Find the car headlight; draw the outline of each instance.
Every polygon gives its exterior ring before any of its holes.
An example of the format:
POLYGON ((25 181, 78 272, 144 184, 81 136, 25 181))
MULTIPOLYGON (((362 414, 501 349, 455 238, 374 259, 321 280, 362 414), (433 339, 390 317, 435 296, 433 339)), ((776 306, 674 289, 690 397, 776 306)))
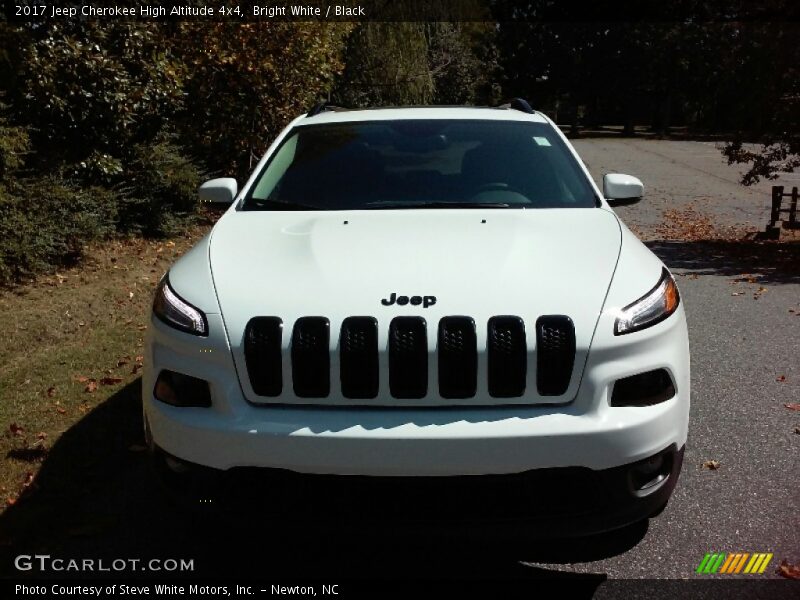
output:
POLYGON ((673 314, 678 307, 680 299, 676 283, 665 267, 660 280, 652 290, 634 302, 623 308, 615 322, 614 335, 622 335, 641 330, 656 324, 673 314))
POLYGON ((168 276, 164 275, 157 289, 153 305, 153 313, 162 321, 172 327, 191 334, 203 336, 208 336, 208 328, 206 318, 203 312, 186 302, 176 294, 169 284, 168 276))

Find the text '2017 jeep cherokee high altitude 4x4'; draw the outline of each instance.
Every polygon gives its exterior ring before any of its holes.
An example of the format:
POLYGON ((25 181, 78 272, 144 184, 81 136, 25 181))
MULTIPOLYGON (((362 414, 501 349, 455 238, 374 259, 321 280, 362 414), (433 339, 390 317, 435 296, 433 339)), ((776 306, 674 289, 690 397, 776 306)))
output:
POLYGON ((338 481, 403 481, 408 486, 450 481, 509 482, 525 515, 542 519, 543 531, 587 533, 615 528, 649 517, 664 507, 675 485, 687 436, 690 388, 687 325, 676 285, 667 268, 619 221, 608 202, 632 202, 642 196, 643 184, 630 175, 606 174, 601 194, 569 142, 549 119, 517 100, 500 108, 443 107, 354 110, 319 107, 293 121, 276 139, 241 190, 233 179, 215 179, 200 187, 201 200, 232 204, 207 236, 173 265, 158 287, 148 334, 143 386, 146 437, 161 470, 179 478, 197 471, 222 475, 246 468, 338 481))

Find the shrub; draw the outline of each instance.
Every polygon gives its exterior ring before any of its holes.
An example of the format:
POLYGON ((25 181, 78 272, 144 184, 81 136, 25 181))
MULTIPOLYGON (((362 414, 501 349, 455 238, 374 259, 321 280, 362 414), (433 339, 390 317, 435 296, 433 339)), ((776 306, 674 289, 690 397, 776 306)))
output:
POLYGON ((7 285, 29 278, 39 272, 48 272, 59 266, 72 264, 81 258, 86 242, 109 235, 116 217, 115 199, 113 193, 103 188, 75 189, 54 178, 47 177, 42 179, 12 181, 0 188, 0 274, 0 284, 7 285))
POLYGON ((175 233, 182 223, 195 214, 197 206, 197 189, 201 182, 201 172, 189 159, 185 158, 178 147, 168 139, 151 144, 133 146, 129 164, 123 165, 125 177, 119 200, 118 230, 156 236, 163 236, 175 233))
POLYGON ((0 181, 4 181, 23 166, 25 155, 29 152, 30 146, 30 142, 26 128, 20 127, 8 126, 4 120, 0 119, 0 181))

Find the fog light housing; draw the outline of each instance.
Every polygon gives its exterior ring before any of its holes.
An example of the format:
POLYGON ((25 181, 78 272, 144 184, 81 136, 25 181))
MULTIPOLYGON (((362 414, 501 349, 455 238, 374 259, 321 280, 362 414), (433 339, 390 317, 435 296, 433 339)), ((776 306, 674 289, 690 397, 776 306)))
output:
POLYGON ((167 404, 180 407, 211 407, 210 389, 207 381, 172 371, 162 370, 157 379, 153 392, 156 399, 167 404))
POLYGON ((631 488, 636 495, 645 495, 652 491, 668 478, 672 470, 673 462, 673 452, 665 451, 641 461, 635 464, 629 471, 629 479, 631 488))
POLYGON ((651 406, 668 400, 675 396, 676 390, 671 377, 665 369, 658 369, 617 380, 614 384, 610 405, 615 407, 628 406, 651 406))

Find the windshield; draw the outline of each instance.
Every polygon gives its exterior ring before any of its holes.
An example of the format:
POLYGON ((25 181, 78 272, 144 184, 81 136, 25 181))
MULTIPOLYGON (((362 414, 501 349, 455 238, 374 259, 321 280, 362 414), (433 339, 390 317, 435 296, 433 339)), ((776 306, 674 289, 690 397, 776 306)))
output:
POLYGON ((595 197, 585 175, 557 133, 547 124, 515 121, 461 120, 397 120, 300 126, 292 130, 259 175, 245 199, 243 210, 332 210, 430 208, 559 208, 596 206, 595 197))

